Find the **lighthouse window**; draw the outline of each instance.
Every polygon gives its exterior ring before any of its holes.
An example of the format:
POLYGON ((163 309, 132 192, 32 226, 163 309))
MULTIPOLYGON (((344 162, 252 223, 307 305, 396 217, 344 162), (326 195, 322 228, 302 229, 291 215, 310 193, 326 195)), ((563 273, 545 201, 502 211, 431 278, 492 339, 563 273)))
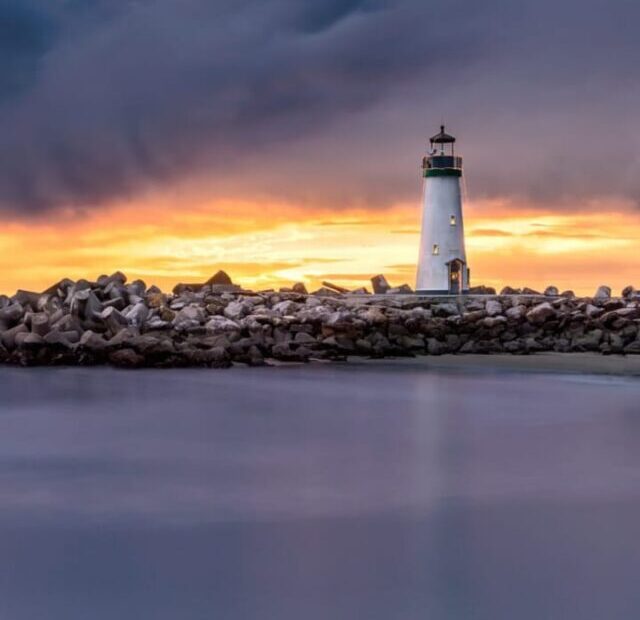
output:
POLYGON ((455 215, 451 215, 450 218, 450 225, 452 226, 456 226, 456 217, 455 215))
POLYGON ((432 254, 435 255, 439 255, 439 246, 438 244, 434 244, 433 247, 432 254))

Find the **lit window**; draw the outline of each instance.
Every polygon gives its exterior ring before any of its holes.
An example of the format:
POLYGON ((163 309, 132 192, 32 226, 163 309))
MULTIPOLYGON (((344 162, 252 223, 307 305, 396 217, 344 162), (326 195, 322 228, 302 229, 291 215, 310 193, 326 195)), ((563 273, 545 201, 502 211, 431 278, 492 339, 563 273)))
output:
POLYGON ((439 255, 439 246, 438 244, 434 244, 433 247, 432 254, 435 255, 439 255))
POLYGON ((451 215, 450 218, 450 225, 452 226, 456 226, 456 217, 455 215, 451 215))

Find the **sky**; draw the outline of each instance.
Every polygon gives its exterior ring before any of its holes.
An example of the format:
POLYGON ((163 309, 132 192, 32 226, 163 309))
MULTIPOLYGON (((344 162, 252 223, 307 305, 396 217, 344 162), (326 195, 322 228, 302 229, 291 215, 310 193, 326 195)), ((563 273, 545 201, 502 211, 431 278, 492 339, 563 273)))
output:
POLYGON ((445 122, 465 160, 465 230, 473 284, 568 288, 587 294, 604 282, 616 289, 639 281, 640 197, 640 3, 629 0, 452 0, 445 2, 426 0, 116 0, 0 0, 0 292, 44 288, 61 277, 90 278, 119 269, 167 289, 179 281, 201 281, 222 267, 246 287, 267 288, 303 281, 313 288, 324 279, 356 288, 381 271, 395 284, 414 283, 419 234, 421 181, 419 166, 430 137, 445 122))

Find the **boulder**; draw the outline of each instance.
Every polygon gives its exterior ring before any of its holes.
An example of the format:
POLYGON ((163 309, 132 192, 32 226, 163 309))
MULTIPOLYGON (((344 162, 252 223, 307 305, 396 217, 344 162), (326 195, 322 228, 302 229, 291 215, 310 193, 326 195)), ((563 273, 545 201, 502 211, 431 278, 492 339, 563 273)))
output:
POLYGON ((79 334, 76 332, 62 332, 55 330, 53 331, 49 331, 44 337, 44 342, 51 347, 65 349, 71 349, 74 342, 78 342, 79 338, 79 334), (69 334, 72 336, 73 340, 69 339, 69 334))
POLYGON ((215 285, 232 285, 233 283, 229 275, 223 270, 219 270, 219 271, 215 273, 212 277, 207 280, 205 284, 210 286, 215 285))
POLYGON ((634 286, 629 285, 622 290, 621 295, 623 299, 629 300, 634 298, 637 296, 637 292, 634 286))
POLYGON ((69 289, 74 286, 74 282, 67 278, 65 278, 45 289, 42 293, 44 295, 55 295, 61 298, 65 298, 69 289))
POLYGON ((434 316, 441 317, 446 317, 458 315, 460 314, 457 304, 453 303, 440 303, 432 306, 432 309, 434 316))
POLYGON ((500 294, 501 296, 510 295, 519 295, 522 293, 521 289, 515 289, 509 286, 505 286, 501 291, 500 294))
POLYGON ((368 295, 369 293, 368 289, 365 287, 361 287, 351 290, 349 294, 354 295, 368 295))
POLYGON ((166 305, 167 300, 167 296, 160 292, 149 292, 149 290, 146 294, 146 302, 149 308, 160 308, 166 305))
POLYGON ((115 334, 108 342, 107 345, 109 349, 117 349, 122 347, 127 346, 135 339, 138 334, 136 332, 133 328, 123 328, 115 334))
POLYGON ((38 309, 38 303, 42 294, 30 291, 22 290, 18 290, 15 295, 11 298, 14 303, 17 303, 23 306, 29 306, 34 311, 38 309))
POLYGON ((296 344, 313 345, 317 343, 317 340, 311 335, 305 332, 298 332, 295 336, 294 341, 296 344))
POLYGON ((635 340, 624 347, 624 353, 627 354, 640 354, 640 340, 635 340))
POLYGON ((569 299, 575 298, 575 294, 573 290, 566 290, 560 293, 560 295, 561 297, 569 299))
POLYGON ((575 351, 597 351, 602 340, 603 336, 603 331, 600 329, 595 329, 572 339, 572 349, 575 351))
POLYGON ((241 291, 241 287, 239 285, 229 284, 214 284, 207 287, 207 288, 210 293, 218 295, 221 295, 225 293, 237 293, 241 291))
POLYGON ((593 298, 597 300, 603 300, 611 298, 611 288, 605 285, 598 286, 598 288, 593 298))
POLYGON ((604 313, 600 317, 600 322, 607 327, 615 327, 619 319, 633 320, 640 318, 640 308, 631 307, 629 308, 621 308, 612 310, 604 313))
POLYGON ((50 321, 49 316, 45 313, 38 313, 31 316, 31 331, 43 337, 50 331, 50 321))
POLYGON ((12 303, 0 309, 0 321, 6 322, 11 324, 15 323, 19 321, 24 317, 25 313, 25 308, 19 303, 12 303))
POLYGON ((482 325, 487 328, 491 329, 497 326, 507 323, 508 321, 507 317, 501 315, 497 316, 489 316, 482 320, 482 325))
POLYGON ((237 322, 223 316, 218 315, 214 315, 206 322, 205 327, 207 333, 216 334, 227 332, 240 331, 240 326, 237 322))
POLYGON ((105 297, 105 301, 111 300, 111 305, 113 305, 122 311, 129 303, 129 296, 126 287, 117 282, 113 282, 104 289, 103 297, 105 297))
POLYGON ((448 348, 446 343, 440 341, 435 338, 427 338, 426 345, 427 351, 429 355, 435 355, 435 356, 444 354, 448 352, 448 348))
POLYGON ((607 312, 609 312, 620 309, 625 308, 626 306, 625 302, 619 299, 611 299, 606 301, 602 304, 602 308, 607 312))
POLYGON ((101 351, 105 349, 107 345, 107 341, 100 335, 96 333, 91 330, 86 330, 82 335, 79 342, 79 346, 89 351, 96 352, 101 351))
POLYGON ((514 320, 518 320, 525 316, 527 312, 526 306, 519 304, 519 305, 508 308, 505 312, 506 318, 514 320))
POLYGON ((201 349, 194 347, 189 347, 181 350, 181 355, 185 363, 190 366, 200 366, 221 368, 230 366, 229 354, 223 347, 216 347, 209 349, 201 349))
POLYGON ((540 295, 542 294, 538 291, 534 289, 528 287, 524 287, 522 290, 521 294, 526 295, 540 295))
POLYGON ((26 333, 30 330, 23 324, 21 323, 16 326, 6 330, 2 332, 0 336, 0 340, 3 346, 8 350, 13 350, 16 345, 16 336, 21 333, 26 333))
POLYGON ((533 307, 526 315, 529 322, 533 324, 541 324, 550 319, 556 317, 556 310, 547 302, 543 302, 533 307))
POLYGON ((224 311, 224 315, 228 318, 233 320, 237 320, 242 318, 248 314, 249 308, 243 302, 237 301, 232 301, 225 307, 224 311))
POLYGON ((109 362, 116 366, 126 368, 138 368, 144 366, 145 362, 145 358, 130 347, 113 351, 109 355, 109 362))
POLYGON ((504 351, 511 354, 521 354, 527 352, 526 345, 520 340, 517 339, 503 343, 503 347, 504 351))
POLYGON ((596 318, 604 313, 604 309, 593 305, 594 304, 587 304, 584 310, 585 315, 589 318, 596 318))
POLYGON ((127 280, 126 275, 119 271, 117 271, 110 275, 102 275, 98 277, 96 283, 99 288, 106 289, 108 286, 113 285, 124 286, 127 280))
POLYGON ((172 322, 175 329, 179 331, 186 331, 198 327, 204 323, 206 316, 204 310, 200 306, 192 305, 188 305, 181 309, 176 315, 172 322))
POLYGON ((343 311, 336 311, 324 316, 322 323, 326 326, 335 330, 339 330, 348 328, 352 322, 352 317, 350 312, 342 310, 343 311))
POLYGON ((415 291, 407 284, 402 284, 401 286, 389 288, 386 292, 386 294, 411 294, 415 291))
POLYGON ((308 293, 307 289, 304 283, 300 282, 293 284, 292 291, 298 294, 300 294, 307 295, 308 293))
POLYGON ((385 294, 391 288, 384 275, 380 274, 371 279, 372 286, 374 294, 385 294))
POLYGON ((336 292, 337 291, 325 287, 321 287, 321 288, 313 292, 312 294, 316 296, 323 297, 338 297, 340 294, 336 292))
POLYGON ((156 316, 154 316, 146 320, 145 329, 150 330, 161 330, 168 329, 171 325, 171 321, 166 321, 156 316))
POLYGON ((422 336, 416 335, 410 336, 404 336, 400 338, 400 344, 404 349, 413 350, 423 350, 425 347, 425 342, 422 336))
POLYGON ((160 319, 166 322, 172 322, 175 318, 177 314, 175 311, 167 307, 162 307, 157 311, 160 319))
POLYGON ((118 333, 129 324, 129 323, 126 317, 114 307, 108 307, 100 313, 100 317, 107 327, 108 330, 114 335, 118 333))
POLYGON ((275 304, 272 308, 273 311, 283 316, 288 315, 293 315, 300 307, 298 303, 288 300, 286 300, 275 304))
POLYGON ((39 348, 44 344, 43 338, 39 335, 35 333, 26 332, 22 332, 17 334, 15 339, 15 343, 19 348, 28 349, 34 349, 39 348))
MULTIPOLYGON (((348 354, 354 352, 356 348, 354 340, 342 334, 338 334, 327 337, 322 340, 322 344, 325 349, 332 350, 341 354, 348 354)), ((300 347, 297 352, 301 351, 300 347)))
POLYGON ((127 287, 127 291, 128 291, 130 295, 132 294, 142 298, 145 296, 147 288, 145 283, 142 279, 137 279, 129 284, 127 287))
POLYGON ((487 316, 487 311, 483 309, 481 310, 475 310, 463 313, 462 316, 462 320, 463 324, 467 325, 475 323, 483 319, 487 316))
POLYGON ((164 337, 160 337, 148 334, 134 336, 127 344, 144 355, 168 355, 175 352, 175 347, 171 339, 164 337))
POLYGON ((478 286, 470 287, 468 293, 471 295, 496 295, 496 289, 492 287, 481 285, 478 286))
POLYGON ((333 290, 340 294, 345 294, 349 292, 349 290, 348 289, 338 285, 336 285, 332 283, 327 281, 323 281, 322 283, 323 287, 333 290))
POLYGON ((85 319, 92 320, 98 317, 103 310, 103 306, 101 302, 95 294, 91 291, 89 291, 84 308, 83 314, 85 319))
POLYGON ((109 278, 110 282, 118 283, 122 285, 126 283, 127 279, 126 275, 120 271, 117 271, 110 275, 109 278))
POLYGON ((388 322, 388 318, 381 309, 377 307, 369 307, 360 314, 359 316, 366 321, 369 325, 382 325, 388 322))
POLYGON ((80 279, 67 289, 67 294, 65 298, 65 304, 70 305, 75 295, 79 292, 85 290, 90 290, 92 286, 90 282, 84 279, 80 279))
POLYGON ((187 292, 197 292, 201 290, 206 285, 199 283, 178 283, 173 287, 172 291, 174 295, 179 296, 187 292))
POLYGON ((103 310, 109 307, 113 307, 121 311, 125 309, 127 305, 123 297, 117 297, 113 298, 109 298, 105 301, 102 302, 102 306, 103 310))
POLYGON ((77 331, 81 334, 84 330, 82 324, 77 318, 69 314, 66 314, 58 320, 54 321, 52 316, 51 319, 51 328, 60 331, 77 331))
POLYGON ((149 309, 144 302, 139 302, 134 305, 125 311, 123 315, 129 323, 129 324, 137 327, 141 327, 144 323, 149 315, 149 309))
POLYGON ((310 354, 310 352, 307 353, 308 350, 304 350, 304 347, 298 347, 296 350, 292 349, 289 343, 281 343, 273 346, 271 350, 271 354, 275 359, 283 361, 290 361, 301 362, 306 360, 310 354))
POLYGON ((490 317, 502 314, 503 310, 502 304, 496 300, 488 300, 485 305, 485 309, 488 316, 490 317))
POLYGON ((544 291, 544 295, 547 296, 552 296, 554 297, 559 295, 559 290, 557 287, 553 286, 548 286, 544 291))

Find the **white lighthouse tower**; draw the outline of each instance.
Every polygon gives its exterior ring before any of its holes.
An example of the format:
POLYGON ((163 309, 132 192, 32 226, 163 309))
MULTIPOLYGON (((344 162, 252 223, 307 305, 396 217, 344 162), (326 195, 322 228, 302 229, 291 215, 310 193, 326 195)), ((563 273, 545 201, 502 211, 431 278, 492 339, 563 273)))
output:
POLYGON ((455 156, 455 138, 447 133, 443 124, 439 133, 431 138, 429 154, 423 158, 422 168, 423 178, 423 202, 421 239, 417 275, 416 292, 424 294, 459 294, 469 291, 470 271, 466 261, 463 221, 461 184, 462 178, 462 158, 455 156))

